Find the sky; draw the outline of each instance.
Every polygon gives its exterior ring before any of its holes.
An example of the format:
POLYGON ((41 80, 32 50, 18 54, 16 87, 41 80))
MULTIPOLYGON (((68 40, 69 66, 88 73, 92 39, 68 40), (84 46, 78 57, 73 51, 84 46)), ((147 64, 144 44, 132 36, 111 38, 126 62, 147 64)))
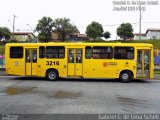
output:
MULTIPOLYGON (((113 40, 118 39, 116 32, 117 26, 118 28, 121 23, 128 23, 126 22, 132 23, 132 26, 134 30, 134 33, 139 33, 139 25, 140 13, 137 9, 138 6, 139 8, 139 3, 138 3, 140 0, 3 0, 2 2, 1 0, 0 13, 0 27, 8 27, 12 32, 13 22, 13 16, 15 15, 16 16, 15 21, 15 31, 19 30, 20 31, 32 31, 36 26, 38 22, 43 16, 50 17, 53 19, 67 17, 65 18, 70 18, 72 24, 76 25, 79 30, 82 34, 84 34, 87 26, 88 25, 93 21, 99 22, 103 27, 104 31, 109 31, 111 34, 111 39, 113 40), (136 5, 132 5, 134 4, 132 2, 136 3, 136 5), (131 12, 131 8, 132 6, 132 10, 131 12)), ((148 28, 160 28, 160 14, 159 16, 160 8, 160 0, 142 0, 141 1, 143 5, 141 6, 143 7, 142 12, 142 33, 145 33, 148 28), (153 5, 153 1, 154 3, 156 5, 153 5)))

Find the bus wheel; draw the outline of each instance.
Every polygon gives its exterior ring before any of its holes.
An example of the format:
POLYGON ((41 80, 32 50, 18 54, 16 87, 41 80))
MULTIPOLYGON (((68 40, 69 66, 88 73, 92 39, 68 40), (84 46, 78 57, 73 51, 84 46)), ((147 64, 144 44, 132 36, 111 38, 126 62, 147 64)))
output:
POLYGON ((133 78, 132 74, 128 71, 125 71, 120 74, 120 79, 121 81, 126 83, 131 82, 133 78))
POLYGON ((47 71, 46 76, 47 79, 50 80, 57 80, 59 76, 58 72, 57 71, 52 69, 52 70, 47 71))

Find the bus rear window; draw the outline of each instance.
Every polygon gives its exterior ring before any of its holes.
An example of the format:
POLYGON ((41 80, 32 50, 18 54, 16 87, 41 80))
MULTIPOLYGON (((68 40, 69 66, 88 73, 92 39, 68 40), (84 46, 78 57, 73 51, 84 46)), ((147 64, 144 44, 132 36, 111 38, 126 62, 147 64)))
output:
POLYGON ((114 50, 114 58, 117 59, 134 59, 134 48, 132 47, 115 47, 114 50))
POLYGON ((23 58, 23 47, 10 47, 10 58, 23 58))

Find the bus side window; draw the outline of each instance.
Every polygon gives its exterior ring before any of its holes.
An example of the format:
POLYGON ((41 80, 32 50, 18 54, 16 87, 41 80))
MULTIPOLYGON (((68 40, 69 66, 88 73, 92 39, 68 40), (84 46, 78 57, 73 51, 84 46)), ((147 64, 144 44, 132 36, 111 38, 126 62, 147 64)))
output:
POLYGON ((92 50, 90 46, 86 46, 85 49, 85 58, 87 59, 91 59, 92 55, 92 50))
POLYGON ((117 59, 134 59, 134 48, 132 47, 115 47, 114 50, 114 58, 117 59))
POLYGON ((46 49, 46 58, 65 58, 65 47, 63 46, 47 46, 46 49))
POLYGON ((40 46, 39 49, 39 58, 45 58, 45 47, 44 46, 40 46))
POLYGON ((113 57, 113 48, 110 46, 93 46, 93 59, 112 59, 113 57))

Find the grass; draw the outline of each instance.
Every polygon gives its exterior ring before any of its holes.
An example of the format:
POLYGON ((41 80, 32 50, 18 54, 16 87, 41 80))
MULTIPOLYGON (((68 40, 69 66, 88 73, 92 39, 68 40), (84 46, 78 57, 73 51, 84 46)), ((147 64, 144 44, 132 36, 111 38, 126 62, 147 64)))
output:
POLYGON ((160 74, 160 70, 156 70, 155 69, 154 74, 160 74))

